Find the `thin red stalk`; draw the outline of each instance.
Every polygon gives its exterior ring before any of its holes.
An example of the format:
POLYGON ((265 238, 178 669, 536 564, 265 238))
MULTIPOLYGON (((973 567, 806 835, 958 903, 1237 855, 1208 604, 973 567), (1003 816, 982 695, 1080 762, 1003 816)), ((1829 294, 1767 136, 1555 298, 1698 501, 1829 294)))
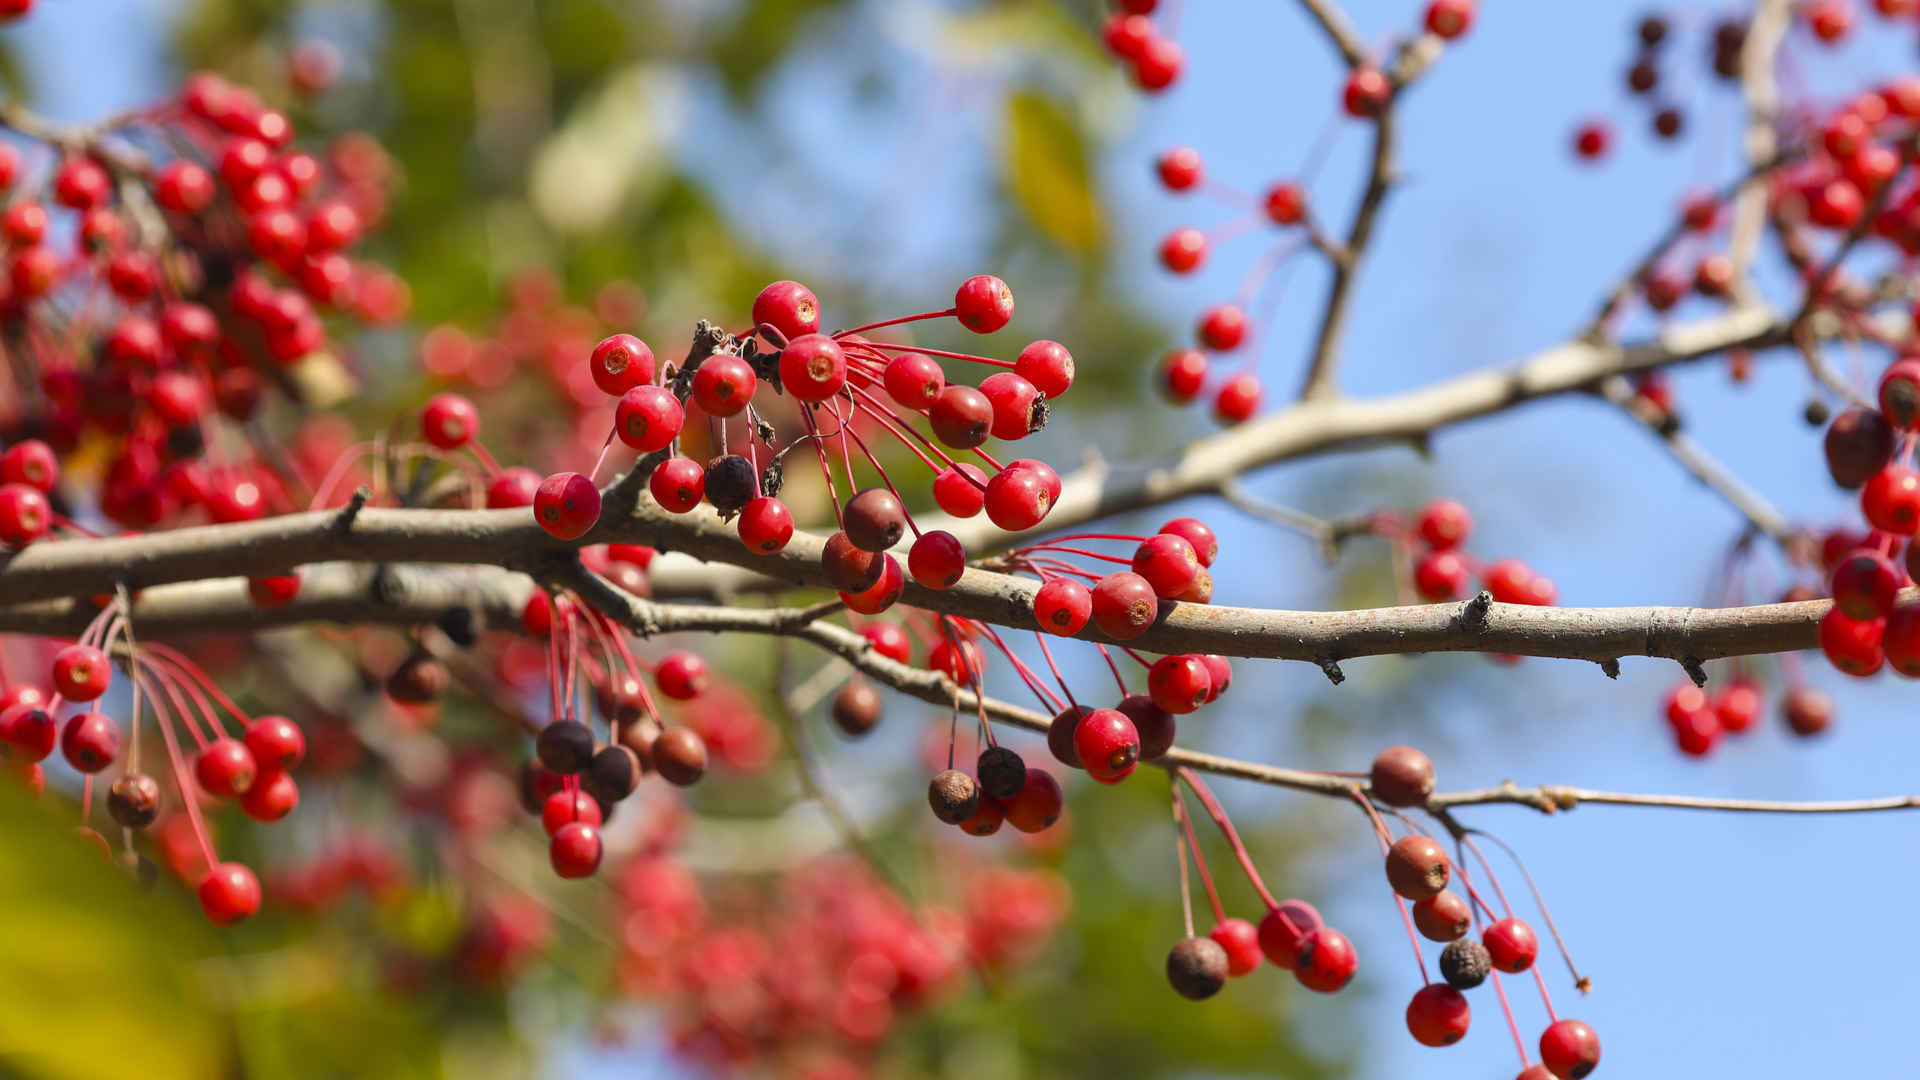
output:
POLYGON ((1059 671, 1044 635, 1037 635, 1036 639, 1048 667, 1072 708, 1078 711, 1080 707, 1071 690, 1059 671))
MULTIPOLYGON (((1406 900, 1394 891, 1392 897, 1395 906, 1402 919, 1424 986, 1431 982, 1413 922, 1407 909, 1406 900)), ((1350 792, 1351 796, 1366 812, 1375 827, 1383 856, 1388 855, 1387 829, 1376 811, 1359 788, 1355 787, 1350 792)))
POLYGON ((870 347, 881 350, 888 349, 901 352, 921 353, 925 355, 956 359, 1006 368, 1016 367, 1015 362, 1002 360, 971 354, 927 348, 911 345, 877 342, 866 342, 870 347))
POLYGON ((1214 914, 1216 925, 1226 920, 1226 915, 1203 855, 1189 815, 1186 811, 1178 783, 1170 783, 1175 820, 1185 833, 1187 845, 1194 857, 1194 861, 1214 914))
POLYGON ((837 339, 851 335, 900 324, 937 318, 950 317, 956 315, 956 309, 951 308, 941 311, 932 311, 903 316, 835 332, 832 336, 837 339))
POLYGON ((149 697, 153 699, 153 706, 168 752, 170 766, 174 774, 181 801, 187 812, 192 829, 199 843, 209 871, 219 863, 200 815, 196 791, 185 772, 179 748, 171 727, 167 712, 150 689, 149 697))
POLYGON ((836 517, 837 524, 844 530, 844 522, 843 511, 834 484, 832 473, 813 413, 813 405, 803 403, 801 409, 802 417, 810 434, 814 436, 814 443, 820 467, 822 471, 836 517))
POLYGON ((1123 677, 1111 655, 1111 651, 1103 644, 1096 644, 1097 649, 1113 675, 1119 688, 1120 694, 1123 699, 1129 695, 1128 687, 1123 677))
POLYGON ((1542 895, 1523 860, 1513 848, 1498 837, 1490 833, 1479 832, 1506 852, 1520 871, 1528 887, 1575 984, 1584 991, 1589 981, 1577 968, 1545 902, 1542 895))
MULTIPOLYGON (((1176 775, 1189 786, 1200 800, 1212 819, 1223 834, 1252 886, 1270 911, 1278 911, 1281 906, 1265 886, 1253 864, 1251 857, 1222 808, 1206 785, 1188 768, 1181 766, 1175 769, 1176 775)), ((1299 928, 1282 912, 1281 917, 1290 932, 1298 936, 1299 928)))

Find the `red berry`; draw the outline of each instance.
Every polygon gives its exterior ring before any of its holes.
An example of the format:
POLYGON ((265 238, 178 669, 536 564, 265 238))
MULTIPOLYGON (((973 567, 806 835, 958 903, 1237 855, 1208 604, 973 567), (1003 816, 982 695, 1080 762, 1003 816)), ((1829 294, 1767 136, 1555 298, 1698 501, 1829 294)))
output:
POLYGON ((257 879, 250 869, 241 864, 229 862, 214 866, 200 879, 196 891, 201 908, 208 920, 219 926, 233 925, 257 913, 261 900, 261 890, 257 879))
POLYGON ((1465 587, 1469 576, 1468 568, 1459 553, 1453 550, 1428 551, 1416 564, 1414 570, 1414 588, 1424 600, 1438 602, 1458 599, 1465 587))
POLYGON ((207 745, 195 759, 195 776, 201 787, 214 796, 233 798, 243 794, 253 785, 259 769, 251 753, 242 741, 231 738, 220 738, 207 745))
MULTIPOLYGON (((1882 440, 1879 435, 1887 423, 1904 430, 1920 426, 1920 359, 1907 358, 1897 361, 1889 366, 1883 374, 1878 390, 1879 415, 1885 422, 1876 428, 1868 418, 1875 415, 1864 410, 1851 410, 1841 417, 1857 416, 1849 427, 1860 426, 1868 429, 1854 439, 1870 450, 1876 450, 1882 440)), ((1891 433, 1885 439, 1891 452, 1891 433)), ((1835 429, 1839 428, 1840 420, 1836 418, 1835 429)))
POLYGON ((1806 8, 1806 18, 1813 33, 1821 42, 1831 44, 1844 38, 1850 32, 1853 22, 1853 8, 1844 0, 1816 0, 1806 8))
POLYGON ((1295 953, 1292 967, 1298 982, 1312 990, 1323 993, 1334 993, 1343 988, 1357 971, 1357 953, 1345 935, 1329 927, 1321 926, 1303 937, 1295 953))
POLYGON ((705 470, 691 458, 675 457, 662 462, 649 477, 649 490, 656 501, 665 509, 674 513, 687 513, 698 505, 705 492, 705 470))
POLYGON ((1290 899, 1282 901, 1278 907, 1270 909, 1259 925, 1257 933, 1261 950, 1272 963, 1284 969, 1293 970, 1299 949, 1306 937, 1322 927, 1324 923, 1316 909, 1304 901, 1290 899))
POLYGON ((272 772, 289 772, 303 760, 306 750, 304 735, 295 723, 283 716, 267 715, 256 718, 245 733, 245 745, 260 769, 272 772))
POLYGON ((1043 339, 1032 342, 1023 348, 1015 360, 1015 373, 1026 379, 1047 399, 1058 398, 1070 389, 1075 376, 1075 365, 1073 357, 1066 347, 1057 342, 1043 339))
POLYGON ((1103 783, 1117 783, 1133 772, 1139 760, 1140 752, 1139 736, 1131 721, 1125 714, 1113 709, 1096 709, 1082 717, 1074 732, 1074 748, 1083 766, 1094 779, 1103 783))
POLYGON ((1737 678, 1711 704, 1723 731, 1734 734, 1742 734, 1749 730, 1757 720, 1764 705, 1764 695, 1761 687, 1746 678, 1737 678))
POLYGON ((172 212, 188 216, 197 215, 211 203, 215 193, 212 176, 206 169, 194 162, 181 160, 173 162, 161 169, 154 183, 154 197, 162 207, 172 212))
POLYGON ((1822 733, 1831 724, 1833 709, 1831 699, 1822 692, 1803 686, 1791 689, 1784 699, 1782 712, 1792 733, 1804 737, 1809 737, 1822 733))
POLYGON ((1865 202, 1858 188, 1849 180, 1842 178, 1833 180, 1821 187, 1808 204, 1808 216, 1817 225, 1831 229, 1850 229, 1860 221, 1865 209, 1865 202))
POLYGON ((1159 247, 1159 259, 1164 267, 1175 274, 1187 274, 1197 269, 1204 263, 1208 250, 1208 244, 1205 234, 1198 229, 1190 227, 1178 227, 1167 234, 1159 247))
POLYGON ((980 390, 987 398, 992 410, 991 432, 994 437, 1009 441, 1023 438, 1033 430, 1035 406, 1041 396, 1031 382, 1013 372, 1002 371, 987 377, 980 385, 980 390))
POLYGON ((76 156, 67 159, 55 173, 53 190, 55 201, 64 206, 83 211, 103 205, 111 198, 112 182, 106 170, 91 158, 76 156))
POLYGON ((109 687, 112 675, 112 666, 104 652, 90 645, 76 643, 65 647, 55 657, 52 668, 52 683, 61 696, 77 702, 88 702, 99 698, 109 687))
POLYGON ((1482 934, 1482 943, 1487 949, 1495 969, 1511 974, 1521 973, 1531 967, 1538 955, 1539 945, 1537 938, 1530 926, 1518 918, 1508 917, 1491 924, 1482 934))
POLYGON ((1435 771, 1430 758, 1416 747, 1397 745, 1385 749, 1376 756, 1369 768, 1369 783, 1374 796, 1392 807, 1410 807, 1423 805, 1435 788, 1435 771))
POLYGON ((1011 800, 1003 800, 1005 821, 1024 833, 1037 833, 1051 826, 1061 814, 1064 804, 1063 794, 1057 780, 1043 768, 1028 767, 1022 789, 1011 800))
POLYGON ((1422 539, 1435 550, 1445 550, 1459 547, 1471 532, 1472 518, 1466 508, 1458 502, 1450 499, 1434 499, 1422 510, 1417 527, 1422 539))
POLYGON ((472 402, 459 395, 442 392, 429 400, 423 413, 422 430, 427 441, 441 450, 454 451, 466 446, 475 436, 479 422, 479 414, 472 402))
POLYGON ((1470 28, 1475 12, 1475 0, 1432 0, 1425 14, 1424 25, 1429 32, 1443 39, 1452 40, 1461 36, 1470 28))
POLYGON ((709 356, 695 372, 691 389, 692 396, 703 411, 714 417, 730 417, 746 409, 755 393, 757 378, 750 364, 738 356, 723 353, 709 356))
POLYGON ((1577 156, 1586 161, 1598 160, 1606 154, 1612 142, 1611 128, 1603 122, 1592 121, 1581 125, 1575 132, 1574 145, 1577 156))
POLYGON ((1882 644, 1886 660, 1899 674, 1912 678, 1920 677, 1920 607, 1897 608, 1887 617, 1883 633, 1882 644))
POLYGON ((1035 594, 1033 603, 1034 613, 1041 630, 1061 636, 1074 636, 1085 626, 1091 615, 1092 593, 1083 583, 1066 577, 1055 577, 1044 582, 1035 594))
POLYGON ((779 499, 767 496, 757 496, 749 501, 742 510, 737 527, 740 538, 749 549, 762 554, 768 554, 782 550, 793 536, 794 522, 789 508, 779 499))
POLYGON ((1297 224, 1305 217, 1305 192, 1296 182, 1281 182, 1270 188, 1265 196, 1263 207, 1268 219, 1277 225, 1286 226, 1297 224))
MULTIPOLYGON (((45 709, 45 700, 14 701, 0 711, 0 740, 5 742, 5 756, 19 762, 39 762, 51 754, 60 737, 60 727, 45 709)), ((20 689, 38 689, 24 686, 20 689)))
POLYGON ((557 875, 563 878, 576 879, 593 875, 601 861, 603 850, 600 832, 595 826, 582 822, 573 822, 562 826, 552 835, 549 848, 550 864, 557 875))
POLYGON ((1821 649, 1835 667, 1845 673, 1859 677, 1868 677, 1878 672, 1885 660, 1882 642, 1886 619, 1857 620, 1850 618, 1835 607, 1821 620, 1818 636, 1821 649))
POLYGON ((752 318, 757 326, 770 325, 787 341, 818 332, 821 320, 818 300, 808 288, 796 281, 782 280, 766 286, 756 297, 752 306, 752 318))
POLYGON ((1209 934, 1210 938, 1224 950, 1227 956, 1229 975, 1237 977, 1250 973, 1258 967, 1262 958, 1257 931, 1253 924, 1241 918, 1227 918, 1218 923, 1209 934))
POLYGON ((269 609, 284 606, 298 596, 302 580, 298 572, 282 575, 260 576, 248 578, 248 594, 253 603, 260 608, 269 609))
POLYGON ((20 548, 46 535, 51 528, 52 510, 45 493, 37 488, 19 483, 0 484, 0 545, 20 548))
POLYGON ((911 642, 905 630, 895 623, 871 622, 862 628, 862 635, 871 645, 876 653, 902 664, 911 663, 911 642))
POLYGON ((1507 559, 1497 562, 1487 569, 1483 577, 1483 584, 1495 600, 1506 603, 1524 604, 1533 603, 1536 575, 1526 564, 1514 559, 1507 559))
POLYGON ((1184 52, 1175 40, 1155 35, 1148 40, 1138 55, 1133 58, 1133 70, 1136 84, 1148 92, 1156 92, 1170 86, 1178 77, 1184 68, 1184 52))
POLYGON ((1011 291, 1004 281, 991 275, 978 275, 964 281, 956 292, 954 306, 956 317, 966 328, 976 333, 985 334, 999 330, 1009 322, 1014 312, 1014 299, 1011 291))
POLYGON ((486 490, 486 504, 489 509, 515 508, 531 506, 538 491, 542 478, 531 469, 516 466, 501 470, 489 483, 486 490))
POLYGON ((548 836, 553 837, 561 828, 578 821, 597 829, 603 824, 603 817, 600 807, 594 798, 583 790, 574 792, 559 790, 548 796, 542 807, 542 825, 548 836))
POLYGON ((656 682, 662 694, 676 700, 691 700, 700 696, 707 688, 710 677, 707 662, 696 654, 684 651, 673 651, 662 657, 655 671, 656 682))
POLYGON ((359 239, 362 227, 361 217, 353 205, 343 200, 333 200, 321 204, 310 213, 306 221, 306 232, 309 250, 325 252, 340 251, 351 247, 359 239))
POLYGON ((597 344, 589 356, 589 369, 593 382, 605 394, 618 398, 634 387, 652 382, 655 364, 654 354, 647 344, 633 335, 620 333, 609 336, 597 344))
POLYGON ((544 479, 536 493, 533 506, 535 519, 546 532, 558 539, 569 540, 582 536, 596 524, 599 518, 602 500, 600 493, 585 475, 568 472, 554 474, 544 479))
POLYGON ((1551 1073, 1562 1080, 1580 1080, 1592 1073, 1600 1060, 1601 1050, 1597 1035, 1589 1025, 1577 1020, 1563 1019, 1551 1024, 1540 1037, 1539 1048, 1542 1062, 1551 1073))
POLYGON ((1263 387, 1257 376, 1250 372, 1242 372, 1229 377, 1220 387, 1216 394, 1214 406, 1214 415, 1221 423, 1230 424, 1241 423, 1249 419, 1258 411, 1263 395, 1263 387))
POLYGON ((1158 598, 1150 582, 1137 573, 1122 571, 1103 577, 1092 589, 1092 620, 1104 634, 1117 640, 1129 640, 1145 632, 1158 616, 1158 598))
POLYGON ((944 372, 936 360, 922 353, 901 353, 888 363, 883 373, 883 383, 889 395, 903 407, 917 411, 923 411, 931 407, 946 385, 944 372))
POLYGON ((811 403, 823 401, 840 392, 846 383, 847 367, 845 353, 834 339, 818 334, 807 334, 792 338, 780 353, 779 368, 783 390, 798 400, 811 403))
POLYGON ((1149 45, 1157 36, 1151 20, 1143 15, 1116 12, 1108 19, 1103 31, 1103 39, 1110 50, 1122 59, 1133 60, 1143 54, 1149 45))
POLYGON ((27 439, 14 444, 0 458, 0 483, 23 484, 50 493, 57 481, 59 473, 58 461, 54 451, 46 442, 36 439, 27 439))
POLYGON ((1832 572, 1831 591, 1837 609, 1854 619, 1870 619, 1891 613, 1904 576, 1891 560, 1873 548, 1858 548, 1843 557, 1832 572))
POLYGON ((1358 118, 1369 118, 1377 116, 1384 110, 1392 94, 1392 87, 1386 76, 1376 68, 1363 66, 1354 70, 1343 87, 1342 104, 1348 115, 1358 118))
POLYGON ((963 638, 955 639, 942 639, 928 652, 927 669, 942 673, 957 684, 964 686, 977 683, 984 673, 985 658, 976 644, 963 638))
POLYGON ((923 533, 910 547, 908 559, 909 570, 917 582, 931 589, 946 589, 958 582, 965 571, 966 552, 958 538, 942 529, 923 533))
POLYGON ((238 801, 242 811, 250 818, 265 823, 283 819, 298 806, 299 792, 296 782, 286 772, 268 771, 259 775, 238 801))
POLYGON ((988 478, 983 470, 969 463, 955 463, 942 470, 934 479, 932 486, 934 499, 944 512, 957 518, 967 518, 977 515, 983 509, 988 478))
POLYGON ((1414 923, 1422 935, 1433 941, 1448 942, 1464 938, 1472 922, 1471 909, 1466 900, 1449 890, 1443 890, 1439 894, 1411 904, 1411 913, 1414 923))
POLYGON ((1191 147, 1177 147, 1164 152, 1156 159, 1155 168, 1161 182, 1170 191, 1186 191, 1198 185, 1203 178, 1203 162, 1198 152, 1191 147))
POLYGON ((947 446, 957 449, 971 449, 981 445, 986 441, 994 419, 993 407, 986 395, 971 386, 951 385, 943 390, 929 409, 929 419, 936 437, 947 446))
POLYGON ((622 395, 615 411, 615 430, 622 442, 644 454, 666 449, 678 437, 684 427, 684 409, 673 392, 662 386, 643 385, 631 388, 622 395))
POLYGON ((984 504, 989 519, 1002 530, 1015 532, 1031 528, 1043 521, 1052 506, 1052 497, 1045 478, 1035 470, 1010 466, 988 480, 984 496, 984 504))
POLYGON ((1155 706, 1170 714, 1183 715, 1195 711, 1209 699, 1211 692, 1211 676, 1203 659, 1196 654, 1164 656, 1150 667, 1148 675, 1149 694, 1155 706))
POLYGON ((1191 544, 1177 534, 1161 533, 1148 538, 1139 545, 1132 558, 1132 570, 1149 582, 1158 596, 1169 599, 1176 598, 1190 587, 1200 570, 1200 563, 1191 544))
POLYGON ((1232 304, 1219 304, 1205 310, 1197 328, 1198 341, 1206 347, 1218 351, 1229 351, 1239 346, 1245 338, 1247 327, 1247 319, 1242 309, 1232 304))
POLYGON ((1467 1032, 1470 1020, 1470 1007, 1466 998, 1461 992, 1444 983, 1432 983, 1417 991, 1406 1009, 1405 1017, 1408 1030, 1419 1043, 1432 1047, 1447 1046, 1459 1041, 1467 1032))
POLYGON ((858 591, 841 591, 840 595, 843 602, 851 609, 862 614, 871 615, 880 613, 898 601, 904 589, 905 577, 896 560, 889 554, 882 553, 873 557, 881 569, 873 583, 858 591))
POLYGON ((1209 366, 1205 355, 1196 349, 1180 349, 1167 354, 1161 361, 1159 378, 1161 387, 1171 400, 1177 403, 1186 403, 1197 397, 1204 384, 1209 366))
POLYGON ((1443 849, 1430 837, 1414 834, 1401 837, 1391 846, 1385 859, 1386 875, 1394 891, 1407 899, 1418 901, 1435 895, 1447 886, 1450 875, 1450 863, 1443 849))
POLYGON ((1211 681, 1208 702, 1216 700, 1229 689, 1232 679, 1232 671, 1231 664, 1225 656, 1218 654, 1206 654, 1202 658, 1208 667, 1211 681))
POLYGON ((29 249, 41 244, 47 231, 48 216, 43 206, 32 202, 17 202, 0 212, 0 234, 10 246, 19 249, 29 249))
POLYGON ((15 253, 10 272, 10 283, 15 299, 21 301, 29 300, 42 296, 51 291, 58 279, 60 268, 58 257, 46 247, 30 247, 15 253))
POLYGON ((118 756, 120 741, 118 729, 111 719, 97 712, 76 714, 69 718, 62 727, 60 745, 63 756, 77 770, 84 773, 97 773, 108 767, 118 756))

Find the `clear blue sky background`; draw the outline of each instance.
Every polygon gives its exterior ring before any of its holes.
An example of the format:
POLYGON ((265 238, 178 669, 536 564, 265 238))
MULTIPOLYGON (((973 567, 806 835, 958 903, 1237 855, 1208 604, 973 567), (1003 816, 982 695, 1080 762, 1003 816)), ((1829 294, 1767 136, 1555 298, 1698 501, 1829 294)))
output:
MULTIPOLYGON (((1789 819, 1590 807, 1552 820, 1502 807, 1472 814, 1525 853, 1597 991, 1583 1002, 1554 974, 1561 1011, 1593 1022, 1605 1041, 1604 1077, 1883 1075, 1910 1073, 1920 964, 1909 899, 1920 891, 1913 818, 1899 815, 1789 819)), ((1677 75, 1696 140, 1657 146, 1620 89, 1638 3, 1489 3, 1471 35, 1403 103, 1403 165, 1412 181, 1392 197, 1357 300, 1342 380, 1349 393, 1377 394, 1516 359, 1566 337, 1646 243, 1688 186, 1733 175, 1737 100, 1695 69, 1677 75), (1576 169, 1566 147, 1575 120, 1602 111, 1615 117, 1620 146, 1603 169, 1576 169)), ((1435 754, 1445 787, 1512 779, 1615 789, 1810 799, 1920 791, 1914 689, 1891 679, 1850 685, 1815 660, 1812 677, 1840 700, 1837 729, 1818 743, 1791 742, 1770 711, 1762 730, 1698 763, 1673 752, 1658 712, 1661 694, 1680 674, 1671 664, 1629 660, 1617 684, 1586 663, 1529 662, 1512 675, 1522 691, 1487 698, 1437 694, 1425 718, 1451 740, 1435 754)), ((1557 580, 1564 604, 1696 603, 1739 520, 1670 462, 1651 438, 1600 403, 1555 400, 1440 435, 1431 465, 1398 450, 1369 455, 1377 465, 1406 471, 1414 490, 1465 497, 1478 517, 1477 551, 1522 556, 1557 580)), ((1338 84, 1329 50, 1293 4, 1187 3, 1180 32, 1191 66, 1177 90, 1117 119, 1127 133, 1103 163, 1137 295, 1177 326, 1231 291, 1261 245, 1250 238, 1220 251, 1197 281, 1171 281, 1152 267, 1151 250, 1169 226, 1225 217, 1156 191, 1145 164, 1164 145, 1194 144, 1220 179, 1251 190, 1296 170, 1334 103, 1338 84)), ((1366 958, 1363 994, 1304 1002, 1300 1026, 1311 1036, 1319 1013, 1342 1038, 1361 1038, 1362 1076, 1476 1080, 1513 1073, 1513 1050, 1489 995, 1477 994, 1474 1031, 1454 1049, 1424 1050, 1405 1036, 1399 1015, 1416 984, 1399 926, 1355 827, 1350 859, 1328 865, 1314 895, 1366 958)), ((1852 512, 1823 476, 1816 435, 1797 419, 1808 387, 1792 358, 1772 356, 1738 389, 1712 364, 1675 379, 1691 432, 1795 518, 1826 523, 1852 512)), ((159 0, 49 0, 17 35, 50 111, 72 120, 138 101, 167 75, 154 52, 169 6, 159 0)), ((1212 511, 1228 528, 1216 595, 1247 605, 1310 607, 1325 603, 1325 573, 1301 544, 1212 511)), ((973 268, 964 221, 942 208, 940 182, 892 223, 890 250, 935 253, 914 271, 936 285, 973 268)), ((1273 727, 1273 707, 1325 693, 1317 670, 1274 663, 1242 674, 1239 711, 1207 721, 1215 729, 1273 727)), ((1302 269, 1282 303, 1262 367, 1277 393, 1294 386, 1325 278, 1302 269)), ((1794 43, 1799 85, 1837 88, 1840 72, 1912 66, 1911 27, 1831 55, 1794 43)), ((1256 476, 1255 490, 1330 515, 1352 510, 1328 493, 1345 465, 1312 461, 1256 476)), ((1350 125, 1314 190, 1343 223, 1365 136, 1350 125)), ((556 1076, 659 1074, 662 1065, 644 1049, 612 1057, 574 1047, 553 1063, 556 1076)), ((801 111, 810 136, 871 139, 876 156, 916 145, 907 127, 861 131, 825 107, 801 111)), ((1334 700, 1354 725, 1360 761, 1394 729, 1362 687, 1334 700)), ((1354 18, 1375 43, 1417 18, 1416 0, 1354 0, 1354 18)), ((1466 659, 1355 662, 1355 672, 1388 678, 1452 677, 1466 659)), ((1293 810, 1295 796, 1239 792, 1240 814, 1293 810)), ((848 88, 813 66, 803 72, 825 102, 848 88)), ((1542 1024, 1538 1000, 1516 993, 1529 1043, 1542 1024)), ((1704 52, 1697 20, 1676 47, 1689 64, 1704 52)), ((724 192, 750 221, 760 192, 739 186, 724 192)), ((991 139, 992 117, 960 118, 991 139)), ((1257 978, 1231 992, 1260 993, 1257 978)))

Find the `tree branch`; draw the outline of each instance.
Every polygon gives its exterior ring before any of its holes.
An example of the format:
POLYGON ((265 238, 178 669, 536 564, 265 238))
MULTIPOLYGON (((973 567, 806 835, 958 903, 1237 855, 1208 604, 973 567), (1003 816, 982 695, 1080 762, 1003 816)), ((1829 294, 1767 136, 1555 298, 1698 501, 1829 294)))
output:
POLYGON ((1342 11, 1329 0, 1301 0, 1301 4, 1321 28, 1335 48, 1339 51, 1349 68, 1357 68, 1367 63, 1367 52, 1365 44, 1342 11))

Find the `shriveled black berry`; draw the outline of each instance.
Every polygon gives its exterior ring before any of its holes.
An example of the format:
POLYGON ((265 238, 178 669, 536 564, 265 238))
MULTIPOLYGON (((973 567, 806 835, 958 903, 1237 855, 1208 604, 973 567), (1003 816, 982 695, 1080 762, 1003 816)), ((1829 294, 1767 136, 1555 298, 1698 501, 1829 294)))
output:
POLYGON ((859 549, 870 552, 884 552, 898 543, 905 531, 905 512, 900 500, 890 489, 879 487, 864 489, 851 498, 843 511, 843 527, 851 543, 859 549))
POLYGON ((651 762, 654 770, 670 783, 683 787, 694 785, 703 777, 709 757, 704 742, 698 734, 687 728, 676 727, 661 731, 651 745, 651 762))
POLYGON ((1890 459, 1894 448, 1894 431, 1878 411, 1861 408, 1850 408, 1834 419, 1825 436, 1824 449, 1830 474, 1835 483, 1844 489, 1857 490, 1882 469, 1890 459))
POLYGON ((1441 973, 1448 984, 1459 990, 1467 990, 1479 986, 1487 977, 1491 969, 1491 957, 1486 947, 1478 941, 1466 939, 1450 942, 1442 951, 1439 962, 1441 973))
POLYGON ((450 680, 449 672, 443 663, 425 651, 414 651, 387 678, 385 688, 389 697, 398 702, 410 704, 423 704, 438 700, 444 693, 450 680))
POLYGON ((836 696, 832 705, 832 716, 835 724, 843 733, 851 737, 858 737, 866 734, 876 726, 881 716, 882 704, 879 694, 871 684, 862 679, 856 679, 847 683, 836 696))
POLYGON ((722 513, 732 513, 744 507, 756 494, 756 473, 750 461, 742 455, 727 455, 712 459, 707 466, 705 477, 705 493, 709 501, 722 513))
POLYGON ((473 647, 479 641, 479 629, 475 615, 471 608, 462 605, 450 608, 443 612, 437 622, 437 626, 446 637, 456 645, 463 648, 473 647))
POLYGON ((1168 979, 1175 991, 1189 1000, 1204 1000, 1218 993, 1224 985, 1229 974, 1228 957, 1223 947, 1210 938, 1194 937, 1178 942, 1169 953, 1166 964, 1168 979))
POLYGON ((109 813, 117 823, 128 828, 143 828, 153 822, 158 814, 161 793, 160 786, 154 778, 144 773, 129 773, 116 780, 110 788, 107 801, 109 813))
POLYGON ((1803 410, 1803 418, 1806 424, 1811 427, 1824 426, 1831 416, 1831 408, 1821 399, 1815 398, 1808 401, 1803 410))
POLYGON ((593 735, 587 726, 576 721, 559 720, 548 723, 536 736, 536 751, 541 763, 550 770, 561 775, 571 775, 579 773, 587 767, 595 752, 593 735))
POLYGON ((980 793, 974 779, 959 771, 950 769, 937 774, 930 783, 928 791, 929 803, 936 817, 946 824, 958 825, 972 817, 978 805, 980 793))
POLYGON ((587 791, 599 801, 610 804, 619 802, 632 793, 643 774, 636 754, 628 747, 616 744, 603 747, 596 751, 589 763, 582 782, 587 791))
POLYGON ((987 749, 979 756, 976 769, 981 789, 987 794, 998 799, 1007 800, 1017 795, 1024 786, 1027 769, 1023 758, 1017 753, 1005 747, 995 746, 987 749))

